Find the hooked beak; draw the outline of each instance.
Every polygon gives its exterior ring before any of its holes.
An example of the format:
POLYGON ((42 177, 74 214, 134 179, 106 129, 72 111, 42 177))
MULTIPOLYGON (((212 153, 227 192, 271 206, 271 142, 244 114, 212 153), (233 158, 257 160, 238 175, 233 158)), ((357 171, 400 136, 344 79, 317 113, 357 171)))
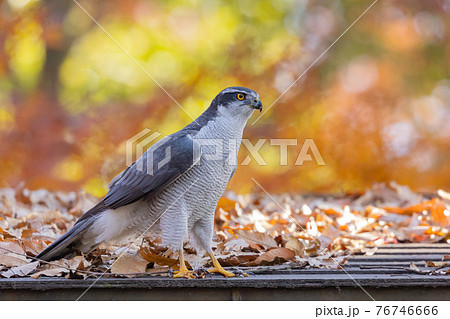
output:
POLYGON ((259 99, 255 98, 252 104, 251 103, 251 107, 254 109, 257 109, 261 111, 259 112, 262 112, 262 108, 263 108, 261 101, 259 99))

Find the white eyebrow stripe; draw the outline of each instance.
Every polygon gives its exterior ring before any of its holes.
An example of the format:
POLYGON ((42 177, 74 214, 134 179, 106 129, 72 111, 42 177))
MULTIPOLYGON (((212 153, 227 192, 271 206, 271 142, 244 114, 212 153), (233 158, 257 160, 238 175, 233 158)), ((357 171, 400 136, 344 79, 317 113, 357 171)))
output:
POLYGON ((221 93, 243 93, 253 95, 257 94, 252 91, 248 90, 249 91, 241 89, 227 88, 228 89, 224 89, 221 93))
POLYGON ((223 93, 238 93, 242 92, 242 90, 230 89, 226 89, 221 92, 223 93))

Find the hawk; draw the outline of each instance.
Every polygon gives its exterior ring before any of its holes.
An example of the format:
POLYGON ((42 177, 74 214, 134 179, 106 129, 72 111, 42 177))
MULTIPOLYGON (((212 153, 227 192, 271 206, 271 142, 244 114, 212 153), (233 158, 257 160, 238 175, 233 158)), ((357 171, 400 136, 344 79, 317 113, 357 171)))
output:
POLYGON ((210 272, 220 273, 227 277, 235 276, 231 272, 224 270, 213 254, 211 246, 214 229, 214 215, 216 206, 228 183, 234 174, 237 164, 237 152, 241 143, 244 127, 255 109, 262 110, 262 104, 257 93, 250 89, 242 87, 230 87, 221 91, 213 100, 207 110, 191 123, 182 129, 162 139, 153 145, 137 160, 111 181, 107 195, 95 206, 89 210, 77 221, 73 227, 39 254, 37 258, 48 261, 68 256, 78 250, 84 253, 92 251, 102 243, 130 241, 146 234, 161 236, 163 244, 179 254, 180 269, 173 276, 191 278, 194 274, 186 267, 183 255, 183 243, 188 239, 198 252, 206 251, 211 258, 214 268, 210 272))

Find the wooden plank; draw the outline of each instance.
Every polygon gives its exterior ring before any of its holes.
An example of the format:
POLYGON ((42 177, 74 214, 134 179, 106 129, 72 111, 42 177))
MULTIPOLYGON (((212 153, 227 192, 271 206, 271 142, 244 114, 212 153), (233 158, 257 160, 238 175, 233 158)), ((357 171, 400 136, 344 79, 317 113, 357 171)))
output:
MULTIPOLYGON (((401 267, 408 268, 413 261, 421 271, 428 271, 432 269, 424 267, 423 261, 434 260, 439 262, 450 247, 448 244, 438 244, 438 248, 428 248, 428 244, 407 245, 385 246, 377 250, 373 256, 361 255, 351 257, 343 269, 324 269, 316 268, 288 269, 272 271, 270 267, 256 269, 254 274, 244 278, 224 278, 218 275, 213 275, 203 279, 188 280, 163 277, 115 278, 85 279, 43 278, 38 279, 22 278, 0 279, 0 301, 18 296, 22 299, 65 299, 76 298, 95 281, 93 289, 89 293, 89 299, 103 298, 108 300, 113 299, 138 299, 142 298, 159 300, 212 299, 222 300, 232 296, 244 296, 248 300, 280 298, 289 299, 312 298, 323 298, 320 292, 328 291, 329 301, 336 295, 335 288, 347 293, 338 295, 352 300, 349 296, 367 301, 367 296, 359 287, 363 287, 378 299, 390 295, 394 299, 399 297, 399 292, 404 296, 414 296, 423 295, 426 288, 426 295, 436 299, 450 297, 450 275, 431 275, 411 273, 401 267), (361 268, 361 267, 376 267, 372 269, 361 268), (275 287, 277 293, 272 292, 275 287)), ((239 268, 251 272, 246 267, 239 268)))
MULTIPOLYGON (((396 261, 388 262, 382 261, 374 262, 370 261, 368 262, 364 261, 360 262, 350 262, 345 265, 345 267, 351 267, 368 266, 372 265, 373 266, 379 266, 383 265, 388 266, 398 266, 409 267, 411 263, 412 262, 407 260, 405 261, 396 261)), ((424 264, 421 260, 413 263, 420 268, 420 267, 424 266, 424 264)))
POLYGON ((407 249, 408 248, 398 249, 393 248, 387 249, 383 249, 379 248, 375 253, 376 255, 378 254, 389 255, 402 255, 406 254, 411 255, 409 254, 417 255, 415 254, 431 255, 435 255, 439 254, 446 255, 450 255, 450 248, 429 249, 425 248, 421 248, 407 249))
POLYGON ((372 256, 361 255, 352 257, 349 261, 385 261, 389 262, 390 261, 415 261, 413 262, 425 260, 440 261, 442 260, 443 255, 437 255, 433 254, 427 255, 423 254, 415 255, 394 255, 380 254, 376 254, 372 256))
MULTIPOLYGON (((429 276, 414 274, 376 274, 369 276, 362 274, 349 274, 342 273, 330 273, 314 275, 309 273, 293 274, 265 274, 243 278, 225 278, 218 276, 201 279, 176 279, 156 277, 148 278, 101 278, 95 284, 96 288, 177 288, 183 287, 198 288, 296 288, 325 287, 329 286, 336 287, 407 287, 420 285, 422 287, 450 287, 450 276, 429 276)), ((40 290, 59 289, 87 288, 96 280, 90 279, 85 280, 69 279, 43 278, 37 280, 29 278, 19 278, 15 279, 0 279, 0 289, 36 289, 40 290)))
MULTIPOLYGON (((288 288, 273 289, 269 288, 199 288, 195 289, 189 288, 156 288, 152 289, 142 288, 131 288, 111 289, 97 288, 93 286, 80 300, 117 301, 147 301, 156 300, 160 301, 177 300, 200 300, 204 301, 221 300, 243 300, 250 301, 255 300, 286 301, 290 300, 313 301, 319 300, 324 301, 369 301, 373 298, 378 301, 416 300, 425 301, 450 300, 450 289, 446 287, 437 287, 429 288, 415 287, 401 288, 381 287, 373 288, 367 287, 363 290, 357 287, 329 287, 292 289, 288 288), (370 298, 366 293, 370 294, 370 298)), ((49 301, 62 300, 77 300, 86 289, 75 288, 73 289, 56 289, 44 291, 34 290, 14 290, 0 291, 0 300, 45 300, 49 301)))
MULTIPOLYGON (((374 278, 373 274, 374 275, 384 274, 386 275, 403 274, 408 274, 412 273, 405 270, 399 269, 394 267, 403 267, 401 266, 393 266, 393 268, 389 268, 387 265, 386 268, 382 268, 378 269, 377 268, 367 269, 361 269, 360 267, 354 268, 349 268, 345 267, 343 271, 342 269, 321 269, 313 268, 309 269, 293 270, 283 270, 276 273, 279 274, 287 275, 292 274, 311 274, 315 275, 334 274, 340 274, 345 273, 344 270, 350 275, 356 274, 365 275, 369 278, 374 278)), ((428 271, 431 269, 422 267, 417 267, 423 271, 428 271)), ((269 274, 268 270, 267 272, 263 273, 257 273, 256 276, 263 274, 269 274)), ((251 271, 248 275, 252 276, 251 271)), ((404 268, 409 268, 408 266, 404 268)))
POLYGON ((442 249, 442 248, 446 249, 450 249, 450 244, 446 243, 401 243, 397 244, 385 244, 377 247, 380 249, 393 249, 391 248, 398 249, 408 249, 417 248, 422 249, 420 248, 427 249, 442 249))

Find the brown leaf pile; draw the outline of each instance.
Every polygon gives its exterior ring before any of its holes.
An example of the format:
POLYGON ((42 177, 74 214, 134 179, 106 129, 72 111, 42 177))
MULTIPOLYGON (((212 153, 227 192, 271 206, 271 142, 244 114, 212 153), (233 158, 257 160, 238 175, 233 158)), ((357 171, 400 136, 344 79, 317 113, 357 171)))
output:
MULTIPOLYGON (((362 194, 349 194, 338 196, 308 195, 285 195, 276 196, 260 193, 243 196, 228 192, 219 202, 215 217, 216 233, 214 244, 214 253, 223 266, 234 267, 282 267, 299 268, 306 267, 329 268, 340 268, 353 253, 373 254, 377 246, 387 243, 410 242, 450 242, 450 194, 441 190, 435 195, 422 195, 414 193, 407 187, 391 183, 389 185, 377 184, 362 194)), ((29 276, 33 278, 44 276, 63 276, 70 278, 98 277, 99 275, 112 276, 168 275, 172 269, 178 269, 178 255, 163 247, 159 238, 146 237, 142 245, 140 240, 125 246, 109 246, 103 245, 88 255, 55 261, 51 263, 39 263, 32 258, 70 228, 80 216, 96 202, 95 198, 79 193, 54 193, 44 190, 30 191, 26 189, 0 189, 0 276, 4 278, 29 276)), ((204 267, 212 266, 209 259, 202 255, 198 256, 192 246, 185 244, 185 257, 189 266, 204 267)), ((429 267, 448 267, 448 262, 428 263, 429 267)))

